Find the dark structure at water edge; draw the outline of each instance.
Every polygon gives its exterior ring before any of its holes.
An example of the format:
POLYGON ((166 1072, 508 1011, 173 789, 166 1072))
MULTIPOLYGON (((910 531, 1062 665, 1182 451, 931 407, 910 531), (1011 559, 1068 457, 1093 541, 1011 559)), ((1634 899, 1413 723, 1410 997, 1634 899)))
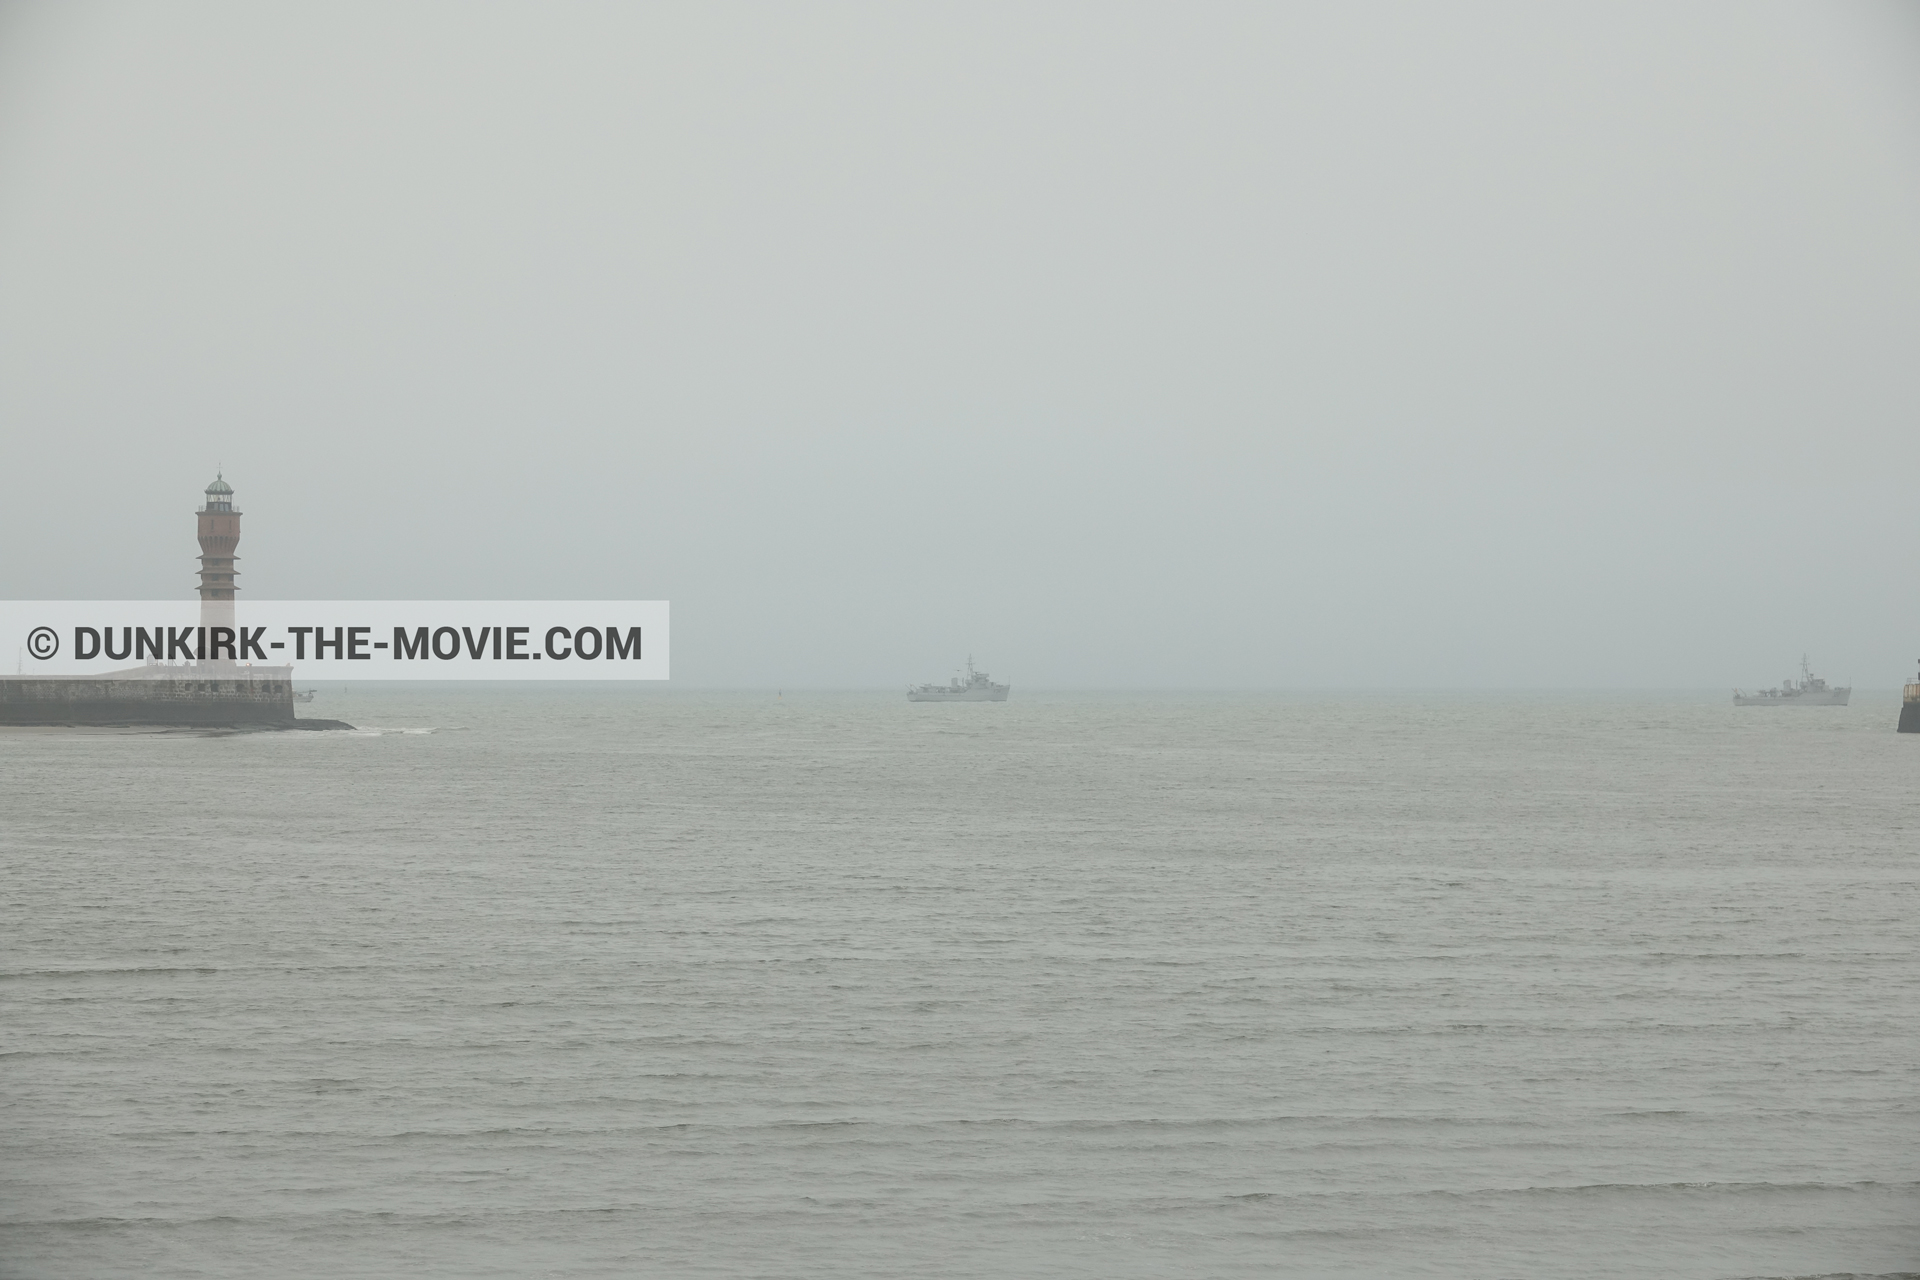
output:
POLYGON ((1904 686, 1902 707, 1897 730, 1903 733, 1920 733, 1920 678, 1908 683, 1904 686))
MULTIPOLYGON (((100 676, 80 677, 28 676, 0 677, 0 725, 39 726, 148 726, 249 729, 352 729, 338 720, 296 719, 290 666, 244 666, 227 659, 176 664, 149 663, 100 676)), ((235 612, 235 551, 240 535, 240 513, 233 507, 233 491, 221 476, 205 489, 205 502, 196 514, 201 556, 201 625, 233 628, 235 612)))
POLYGON ((291 677, 284 669, 256 675, 227 673, 203 675, 194 667, 172 668, 168 677, 13 677, 0 679, 0 725, 129 726, 278 729, 328 729, 352 727, 335 720, 300 720, 294 716, 291 677))

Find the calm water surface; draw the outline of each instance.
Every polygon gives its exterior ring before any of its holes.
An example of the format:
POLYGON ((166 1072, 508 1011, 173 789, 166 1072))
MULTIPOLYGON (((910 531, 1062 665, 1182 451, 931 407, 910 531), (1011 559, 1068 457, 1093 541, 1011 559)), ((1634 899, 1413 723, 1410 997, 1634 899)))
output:
POLYGON ((1298 697, 1029 695, 1003 705, 908 705, 897 695, 728 695, 646 690, 490 690, 329 688, 306 713, 351 719, 367 733, 216 736, 0 731, 0 1274, 12 1277, 899 1276, 1743 1277, 1920 1270, 1920 737, 1894 735, 1895 700, 1868 694, 1850 709, 1734 709, 1716 696, 1298 697))

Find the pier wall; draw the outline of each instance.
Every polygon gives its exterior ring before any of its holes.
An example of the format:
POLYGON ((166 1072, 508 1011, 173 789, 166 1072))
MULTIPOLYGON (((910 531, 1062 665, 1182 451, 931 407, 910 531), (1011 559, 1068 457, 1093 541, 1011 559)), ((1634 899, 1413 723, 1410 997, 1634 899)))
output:
POLYGON ((295 725, 291 679, 286 677, 139 679, 42 677, 0 677, 0 725, 143 725, 221 727, 295 725))

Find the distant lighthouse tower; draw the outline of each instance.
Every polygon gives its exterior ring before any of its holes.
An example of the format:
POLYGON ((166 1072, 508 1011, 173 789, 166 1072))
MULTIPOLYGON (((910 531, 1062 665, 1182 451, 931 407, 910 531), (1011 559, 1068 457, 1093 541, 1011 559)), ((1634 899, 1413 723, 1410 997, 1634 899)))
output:
POLYGON ((197 511, 198 539, 201 550, 200 588, 202 626, 234 628, 235 622, 235 551, 240 535, 240 513, 233 507, 233 491, 220 474, 206 489, 204 505, 197 511))

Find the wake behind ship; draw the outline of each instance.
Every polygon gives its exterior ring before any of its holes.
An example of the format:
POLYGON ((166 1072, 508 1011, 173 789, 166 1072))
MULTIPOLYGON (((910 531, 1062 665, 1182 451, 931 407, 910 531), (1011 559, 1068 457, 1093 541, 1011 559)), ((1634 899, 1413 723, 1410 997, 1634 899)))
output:
POLYGON ((966 668, 967 678, 964 683, 957 675, 946 685, 928 683, 908 688, 907 697, 910 702, 1006 702, 1011 685, 993 683, 987 673, 976 671, 970 655, 966 668))
POLYGON ((1789 678, 1779 687, 1748 694, 1738 689, 1734 690, 1734 705, 1739 706, 1847 706, 1852 687, 1830 687, 1825 680, 1812 674, 1805 654, 1801 666, 1802 679, 1797 682, 1789 678))

